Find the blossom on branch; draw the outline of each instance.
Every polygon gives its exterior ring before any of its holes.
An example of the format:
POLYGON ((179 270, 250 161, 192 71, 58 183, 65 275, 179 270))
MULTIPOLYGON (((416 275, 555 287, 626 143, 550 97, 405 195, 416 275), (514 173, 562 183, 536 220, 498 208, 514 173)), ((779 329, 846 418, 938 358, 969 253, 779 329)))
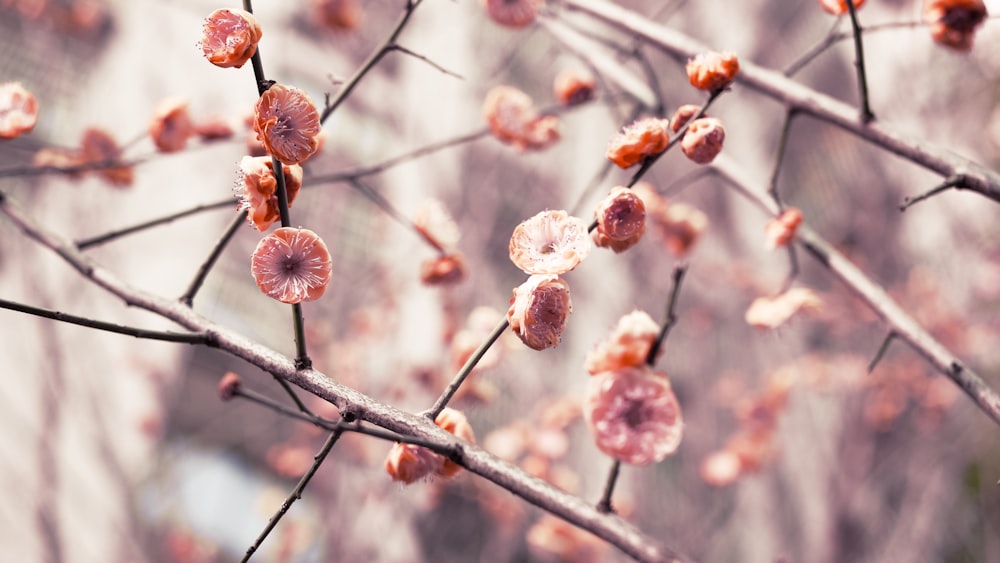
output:
POLYGON ((689 60, 686 66, 686 70, 690 84, 698 89, 713 92, 721 90, 729 86, 734 80, 740 69, 737 56, 733 53, 708 52, 699 54, 689 60))
POLYGON ((37 122, 38 106, 35 96, 18 82, 0 83, 0 139, 12 139, 32 130, 37 122))
POLYGON ((659 335, 660 327, 645 311, 635 310, 621 318, 608 338, 600 343, 588 354, 585 364, 586 371, 592 375, 629 367, 637 367, 646 363, 653 345, 659 335))
POLYGON ((600 373, 590 379, 584 400, 583 413, 599 449, 606 454, 626 463, 638 465, 646 465, 660 461, 675 451, 681 442, 683 425, 680 407, 666 374, 653 372, 649 366, 643 364, 635 367, 627 367, 600 373))
POLYGON ((803 219, 801 211, 796 208, 791 207, 786 209, 774 219, 769 222, 765 227, 765 247, 771 250, 786 246, 795 239, 797 230, 803 219))
POLYGON ((219 9, 210 14, 204 21, 202 38, 200 42, 200 46, 206 59, 213 64, 222 68, 241 68, 256 52, 258 43, 262 35, 262 29, 253 14, 239 9, 219 9))
MULTIPOLYGON (((459 470, 460 466, 422 446, 396 442, 387 456, 384 465, 385 469, 393 480, 409 484, 434 474, 444 477, 451 477, 459 470)), ((445 430, 470 443, 475 443, 474 433, 465 416, 459 411, 446 407, 435 419, 435 424, 445 430)))
POLYGON ((745 319, 747 323, 758 328, 775 328, 783 324, 800 312, 821 310, 822 300, 815 292, 807 288, 792 288, 775 297, 760 297, 754 300, 745 313, 745 319))
POLYGON ((621 186, 616 186, 599 204, 595 212, 597 227, 591 234, 594 242, 598 247, 610 248, 618 254, 637 244, 645 232, 646 222, 646 212, 643 200, 628 188, 621 186))
POLYGON ((84 133, 81 145, 82 163, 87 164, 102 164, 96 169, 96 173, 114 186, 125 187, 132 184, 134 177, 133 167, 122 162, 122 150, 112 136, 104 130, 89 127, 84 133))
POLYGON ((628 168, 666 150, 669 142, 669 135, 667 131, 669 124, 668 120, 652 117, 647 117, 636 121, 625 127, 611 139, 606 153, 606 157, 621 168, 628 168))
POLYGON ((173 98, 162 101, 156 109, 148 128, 150 136, 159 151, 166 153, 180 151, 185 147, 189 138, 195 134, 195 128, 189 116, 187 102, 181 99, 173 98))
POLYGON ((347 31, 355 29, 363 23, 365 14, 357 0, 314 0, 313 5, 314 18, 323 27, 336 31, 347 31))
MULTIPOLYGON (((819 3, 822 8, 829 13, 835 15, 843 15, 849 13, 849 9, 846 0, 819 0, 819 3)), ((861 8, 864 4, 866 0, 855 0, 853 3, 856 10, 861 8)))
POLYGON ((569 215, 563 210, 550 210, 541 212, 519 224, 515 229, 509 242, 509 253, 511 261, 524 272, 530 274, 563 274, 573 269, 588 256, 592 248, 587 225, 583 220, 569 215))
POLYGON ((669 203, 666 198, 661 196, 646 182, 638 182, 632 191, 640 196, 644 202, 647 214, 647 221, 669 251, 676 256, 686 255, 692 248, 708 225, 708 216, 695 207, 682 203, 669 203))
POLYGON ((526 282, 514 289, 507 314, 507 318, 512 331, 529 347, 536 350, 541 350, 557 346, 567 323, 572 306, 568 284, 556 275, 532 275, 526 282))
POLYGON ((481 0, 488 16, 499 25, 512 28, 521 28, 526 27, 535 21, 539 9, 543 4, 544 0, 481 0))
POLYGON ((492 133, 498 140, 511 145, 520 150, 541 150, 559 140, 558 117, 540 115, 535 108, 530 97, 516 88, 508 86, 497 86, 488 93, 482 109, 483 114, 492 133))
MULTIPOLYGON (((683 104, 674 113, 669 122, 669 127, 672 132, 677 133, 686 125, 689 120, 701 111, 701 106, 690 104, 683 104)), ((708 117, 704 115, 701 117, 708 117)))
POLYGON ((960 51, 968 51, 972 49, 975 31, 987 17, 987 10, 983 0, 926 0, 924 5, 923 18, 930 26, 931 35, 936 43, 960 51))
POLYGON ((311 230, 291 227, 282 227, 262 239, 253 252, 251 263, 251 271, 259 288, 268 296, 287 304, 293 304, 317 299, 323 295, 332 276, 332 262, 330 254, 325 244, 319 236, 311 230))
MULTIPOLYGON (((247 210, 247 221, 259 231, 264 231, 280 218, 277 191, 277 182, 273 170, 273 160, 269 157, 258 157, 244 156, 240 163, 238 174, 237 189, 240 200, 240 209, 247 210)), ((288 166, 282 165, 285 183, 287 202, 290 208, 296 198, 302 184, 302 168, 297 165, 288 166)))
POLYGON ((595 79, 590 73, 575 69, 569 69, 559 73, 554 80, 553 89, 554 95, 561 105, 569 107, 585 103, 593 98, 595 89, 595 79))
POLYGON ((699 118, 689 126, 681 142, 681 149, 688 158, 698 164, 709 164, 721 152, 725 138, 725 131, 720 120, 713 118, 699 118))
POLYGON ((307 94, 300 89, 275 83, 256 101, 253 128, 266 150, 284 164, 301 164, 319 149, 320 141, 319 136, 321 128, 318 110, 307 94))
POLYGON ((427 285, 450 285, 458 283, 464 279, 466 271, 465 261, 463 257, 460 253, 452 253, 443 255, 424 261, 421 265, 421 270, 420 274, 421 282, 427 285))

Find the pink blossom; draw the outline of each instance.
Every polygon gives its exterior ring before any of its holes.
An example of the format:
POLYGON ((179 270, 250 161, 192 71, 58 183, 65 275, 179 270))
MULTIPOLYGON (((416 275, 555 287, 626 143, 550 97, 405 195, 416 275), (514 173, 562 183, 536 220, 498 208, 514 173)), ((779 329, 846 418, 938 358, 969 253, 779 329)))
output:
POLYGON ((593 375, 622 368, 639 366, 645 363, 654 342, 659 334, 660 328, 654 320, 644 311, 636 310, 622 317, 607 340, 602 342, 588 354, 585 365, 586 370, 593 375))
POLYGON ((284 303, 293 304, 317 299, 323 295, 331 278, 332 270, 332 262, 330 254, 324 242, 312 230, 284 227, 276 230, 259 242, 252 256, 251 270, 258 286, 265 294, 284 303))
POLYGON ((610 248, 617 253, 622 252, 635 245, 643 236, 646 226, 646 212, 643 200, 628 188, 621 186, 616 186, 599 204, 595 212, 598 227, 591 233, 596 246, 610 248))
POLYGON ((514 290, 507 316, 511 328, 528 347, 537 350, 558 346, 572 308, 568 284, 556 275, 532 275, 526 282, 514 290))
POLYGON ((249 60, 256 52, 258 43, 262 35, 261 27, 252 14, 241 9, 218 9, 208 16, 203 25, 203 35, 200 44, 204 55, 212 64, 224 68, 239 68, 249 60))
POLYGON ((587 389, 583 408, 584 416, 600 450, 606 454, 627 463, 639 465, 645 465, 660 461, 677 449, 681 440, 683 426, 680 407, 665 374, 655 373, 646 364, 636 367, 627 367, 595 375, 590 381, 587 389))
POLYGON ((32 130, 37 122, 38 106, 35 96, 18 82, 0 83, 0 139, 10 139, 32 130))
POLYGON ((765 228, 765 247, 772 250, 777 248, 786 246, 795 239, 797 230, 803 219, 801 211, 792 207, 786 209, 774 219, 767 224, 765 228))
POLYGON ((818 311, 822 306, 822 301, 815 292, 807 288, 792 288, 775 297, 760 297, 754 300, 745 313, 745 319, 747 323, 758 328, 775 328, 785 323, 798 313, 806 311, 818 311))
POLYGON ((148 128, 149 133, 158 150, 162 152, 174 152, 182 150, 186 145, 189 138, 195 134, 195 128, 189 116, 187 102, 177 98, 170 98, 161 102, 155 111, 148 128))
POLYGON ((321 125, 318 111, 309 96, 300 89, 275 83, 261 95, 256 104, 252 126, 268 153, 287 165, 300 164, 319 150, 321 125))
POLYGON ((517 267, 529 274, 561 274, 572 270, 589 255, 592 247, 588 231, 588 225, 581 219, 570 216, 563 210, 552 210, 541 212, 519 224, 514 230, 509 245, 510 258, 517 267))

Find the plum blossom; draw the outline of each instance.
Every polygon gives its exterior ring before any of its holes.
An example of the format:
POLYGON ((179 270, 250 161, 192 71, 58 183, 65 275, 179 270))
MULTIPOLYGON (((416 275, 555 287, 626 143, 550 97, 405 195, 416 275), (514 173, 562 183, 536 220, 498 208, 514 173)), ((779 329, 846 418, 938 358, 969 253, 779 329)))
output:
POLYGON ((644 311, 636 310, 621 318, 607 340, 601 342, 587 355, 585 369, 592 375, 628 367, 635 367, 646 363, 651 349, 659 334, 660 328, 654 320, 644 311))
POLYGON ((640 163, 647 158, 663 152, 667 148, 669 141, 669 135, 667 131, 669 124, 668 120, 652 117, 648 117, 636 121, 625 127, 611 139, 605 156, 618 166, 624 169, 640 163))
POLYGON ((708 52, 699 54, 689 60, 686 66, 686 70, 690 84, 696 88, 710 92, 724 89, 732 83, 739 71, 739 62, 737 56, 733 53, 708 52))
POLYGON ((200 46, 206 59, 213 64, 222 68, 240 68, 256 53, 257 45, 262 35, 262 30, 256 19, 251 13, 238 9, 220 9, 211 13, 204 22, 200 46))
POLYGON ((536 350, 541 350, 558 345, 572 309, 568 284, 556 275, 532 275, 525 283, 514 289, 507 315, 508 321, 513 332, 529 347, 536 350))
POLYGON ((37 122, 38 106, 35 96, 18 82, 7 82, 0 85, 0 139, 10 139, 31 131, 37 122))
POLYGON ((302 163, 319 149, 321 127, 318 110, 307 94, 300 89, 275 83, 256 101, 253 128, 267 152, 283 163, 289 165, 302 163))
POLYGON ((680 407, 665 374, 653 372, 651 368, 644 364, 636 367, 626 367, 597 374, 589 380, 582 411, 599 449, 606 454, 627 463, 638 465, 646 465, 660 461, 677 449, 681 441, 683 426, 680 407))
POLYGON ((251 271, 259 288, 268 296, 287 304, 293 304, 317 299, 323 295, 332 276, 332 262, 330 254, 324 242, 312 230, 282 227, 262 239, 258 244, 252 256, 251 271))
POLYGON ((509 253, 511 261, 524 272, 530 274, 561 274, 572 270, 589 255, 592 247, 588 231, 588 225, 581 219, 570 216, 563 210, 549 210, 541 212, 519 224, 513 232, 509 245, 509 253))
POLYGON ((646 222, 646 212, 643 200, 628 188, 621 186, 617 186, 600 202, 595 212, 597 227, 591 234, 595 244, 600 247, 610 248, 618 254, 637 244, 645 232, 646 222))

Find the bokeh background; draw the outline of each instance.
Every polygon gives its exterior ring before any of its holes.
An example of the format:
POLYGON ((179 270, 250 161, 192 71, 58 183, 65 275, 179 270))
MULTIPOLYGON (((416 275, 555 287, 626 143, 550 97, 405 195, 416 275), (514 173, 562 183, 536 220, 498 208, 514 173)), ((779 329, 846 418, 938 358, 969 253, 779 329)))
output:
MULTIPOLYGON (((871 374, 867 369, 889 329, 822 268, 802 253, 797 284, 817 291, 824 308, 768 332, 749 326, 742 316, 754 298, 777 293, 789 271, 788 254, 764 249, 766 217, 712 175, 689 179, 696 167, 676 151, 662 158, 645 178, 662 192, 707 214, 709 225, 688 255, 676 256, 652 232, 624 255, 598 250, 568 276, 575 308, 560 346, 536 353, 507 335, 494 366, 477 371, 454 405, 468 414, 481 444, 583 498, 598 500, 610 462, 594 445, 576 409, 587 381, 583 358, 624 314, 639 308, 663 320, 674 266, 688 264, 673 328, 658 366, 669 374, 685 415, 685 438, 678 452, 655 467, 624 467, 614 504, 637 527, 701 561, 1000 561, 1000 430, 905 344, 893 343, 871 374), (754 442, 760 464, 726 486, 706 483, 703 461, 762 424, 769 429, 754 442)), ((596 100, 560 114, 561 142, 541 152, 520 152, 487 135, 405 162, 362 180, 409 218, 431 197, 443 203, 459 226, 468 277, 455 287, 421 285, 420 264, 435 255, 422 239, 348 184, 315 180, 485 129, 480 106, 490 88, 505 83, 528 92, 540 108, 554 108, 552 81, 559 71, 593 65, 539 26, 514 31, 494 24, 475 0, 424 0, 398 42, 459 77, 399 52, 387 56, 325 125, 325 147, 306 167, 306 188, 292 209, 293 222, 320 233, 334 255, 334 279, 323 300, 305 305, 310 352, 318 369, 387 403, 416 411, 429 407, 455 369, 451 347, 471 312, 481 306, 500 312, 524 277, 508 260, 507 241, 516 224, 544 209, 570 209, 588 219, 600 197, 630 173, 608 169, 603 155, 610 136, 646 109, 599 72, 596 100)), ((324 435, 254 405, 219 401, 215 386, 224 372, 236 371, 250 388, 284 399, 271 376, 212 350, 136 340, 1 311, 0 331, 0 560, 51 562, 229 561, 239 559, 308 466, 324 435)), ((0 189, 53 229, 76 240, 231 197, 255 91, 251 69, 218 69, 204 61, 197 46, 203 17, 224 4, 202 1, 2 0, 0 4, 0 81, 21 80, 41 101, 40 123, 29 136, 0 144, 0 168, 25 168, 40 147, 74 147, 85 127, 100 126, 128 145, 127 156, 144 159, 128 189, 112 187, 95 176, 24 175, 0 178, 0 189), (155 107, 168 96, 186 99, 195 118, 222 117, 238 131, 233 139, 159 156, 144 131, 155 107)), ((900 213, 899 204, 941 182, 933 174, 814 119, 795 119, 778 184, 783 199, 991 384, 1000 385, 1000 206, 974 193, 947 192, 900 213)), ((623 554, 545 519, 541 511, 470 475, 404 486, 390 481, 381 466, 390 444, 348 435, 256 556, 259 561, 620 561, 623 554)), ((995 168, 1000 141, 998 27, 988 20, 968 55, 935 46, 924 26, 904 26, 865 34, 872 108, 885 124, 995 168)), ((352 30, 322 26, 310 1, 256 2, 268 77, 303 88, 322 104, 382 41, 403 9, 403 0, 361 1, 362 18, 352 30)), ((780 70, 795 61, 840 23, 812 1, 623 1, 627 7, 743 59, 780 70)), ((89 253, 133 284, 179 297, 235 212, 235 202, 95 247, 89 253)), ((0 220, 0 294, 3 298, 130 325, 170 330, 170 324, 110 298, 0 220)), ((290 310, 258 293, 247 260, 260 235, 248 226, 239 231, 194 302, 197 311, 290 355, 294 352, 290 310)), ((741 164, 753 186, 767 186, 785 116, 782 106, 737 84, 710 109, 727 126, 726 156, 741 164)), ((687 83, 682 63, 551 3, 550 18, 574 25, 599 52, 658 92, 666 110, 705 99, 687 83)), ((795 75, 804 83, 852 104, 857 94, 850 41, 841 40, 795 75)), ((865 25, 920 20, 919 1, 870 0, 859 13, 865 25)))

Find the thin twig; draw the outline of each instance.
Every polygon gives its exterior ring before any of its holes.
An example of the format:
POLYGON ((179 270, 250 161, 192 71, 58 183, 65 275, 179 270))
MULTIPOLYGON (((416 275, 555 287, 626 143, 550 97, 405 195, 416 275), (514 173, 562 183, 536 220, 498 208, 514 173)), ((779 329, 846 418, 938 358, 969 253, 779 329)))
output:
POLYGON ((423 230, 419 228, 415 222, 398 211, 387 199, 374 189, 354 177, 347 182, 365 197, 386 213, 391 218, 401 225, 415 233, 425 242, 437 251, 441 256, 447 254, 447 250, 441 246, 439 242, 432 237, 426 235, 423 230))
POLYGON ((857 15, 857 11, 854 0, 846 0, 852 27, 856 57, 855 65, 857 70, 859 93, 861 105, 861 120, 865 123, 871 122, 875 117, 870 108, 866 75, 862 39, 862 30, 857 15))
POLYGON ((598 511, 604 513, 615 513, 612 503, 612 497, 620 470, 621 463, 619 459, 614 459, 609 472, 601 498, 596 506, 598 511))
POLYGON ((928 191, 917 196, 904 198, 903 203, 900 207, 900 211, 905 211, 913 205, 950 189, 962 189, 966 187, 967 178, 963 174, 958 174, 948 178, 942 183, 928 191))
POLYGON ((197 214, 203 211, 215 210, 235 206, 236 201, 231 198, 222 201, 200 205, 175 213, 140 223, 100 235, 76 241, 75 245, 82 250, 93 246, 97 246, 124 236, 139 232, 149 228, 169 223, 175 220, 197 214))
POLYGON ((683 279, 687 269, 686 263, 675 266, 672 274, 671 289, 666 308, 665 318, 660 331, 656 339, 653 343, 647 356, 646 361, 648 365, 653 366, 659 353, 663 343, 676 322, 675 307, 683 279))
POLYGON ((407 48, 397 44, 393 44, 386 48, 403 53, 426 63, 442 73, 464 81, 464 76, 447 69, 425 56, 415 52, 407 48))
POLYGON ((875 355, 869 363, 867 370, 869 374, 873 372, 875 368, 884 356, 888 349, 893 339, 897 338, 897 334, 893 331, 890 331, 879 347, 875 355))
POLYGON ((314 462, 302 477, 289 495, 283 502, 275 514, 271 517, 263 530, 247 550, 240 563, 247 563, 277 524, 297 500, 301 499, 304 490, 343 433, 342 431, 335 431, 330 434, 321 448, 314 457, 314 462))
MULTIPOLYGON (((742 59, 735 81, 783 103, 790 109, 795 109, 838 127, 872 143, 878 147, 947 177, 962 173, 966 175, 966 187, 1000 203, 1000 173, 951 152, 893 130, 878 122, 864 123, 858 119, 857 109, 788 78, 779 72, 761 67, 742 59)), ((615 28, 630 33, 676 58, 685 59, 710 49, 675 29, 650 21, 639 14, 603 0, 562 0, 559 5, 586 13, 615 28)))
POLYGON ((242 211, 234 216, 230 224, 226 229, 223 234, 213 247, 209 255, 199 268, 194 278, 180 298, 181 302, 191 307, 194 298, 199 290, 224 249, 235 234, 238 228, 246 222, 247 211, 242 211))
POLYGON ((485 342, 479 346, 462 367, 430 409, 424 413, 424 416, 433 421, 448 404, 460 387, 482 358, 508 327, 509 323, 505 317, 492 331, 485 342))
POLYGON ((167 331, 156 331, 126 326, 97 320, 32 306, 3 299, 0 299, 0 308, 15 311, 49 319, 99 330, 144 339, 171 342, 214 346, 214 341, 209 333, 179 333, 167 331))

